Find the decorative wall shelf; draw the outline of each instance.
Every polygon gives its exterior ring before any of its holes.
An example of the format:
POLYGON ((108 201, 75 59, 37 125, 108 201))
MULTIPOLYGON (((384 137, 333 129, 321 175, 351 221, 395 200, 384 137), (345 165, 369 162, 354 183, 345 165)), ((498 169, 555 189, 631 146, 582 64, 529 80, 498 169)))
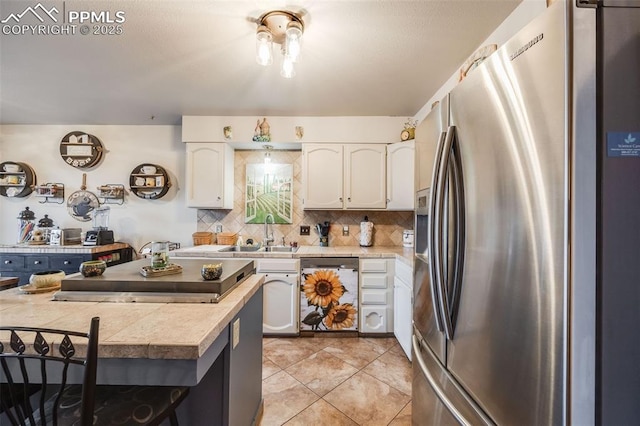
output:
POLYGON ((130 175, 129 183, 131 192, 140 198, 147 199, 158 199, 165 196, 171 186, 171 182, 167 173, 163 167, 153 164, 147 163, 143 163, 134 168, 130 175))
POLYGON ((42 199, 41 203, 53 202, 61 205, 65 201, 64 196, 64 184, 60 183, 46 183, 46 184, 35 186, 35 196, 42 199))
POLYGON ((124 185, 118 184, 106 184, 97 188, 99 192, 97 196, 102 199, 102 203, 106 204, 110 203, 122 205, 124 201, 125 190, 124 185))
POLYGON ((25 197, 31 193, 36 183, 36 176, 34 171, 28 164, 20 162, 14 162, 8 161, 0 163, 0 195, 7 197, 25 197))
POLYGON ((78 131, 74 131, 65 135, 60 142, 60 154, 63 160, 68 164, 79 169, 85 169, 90 168, 98 164, 102 158, 104 148, 100 140, 96 137, 87 133, 78 131))

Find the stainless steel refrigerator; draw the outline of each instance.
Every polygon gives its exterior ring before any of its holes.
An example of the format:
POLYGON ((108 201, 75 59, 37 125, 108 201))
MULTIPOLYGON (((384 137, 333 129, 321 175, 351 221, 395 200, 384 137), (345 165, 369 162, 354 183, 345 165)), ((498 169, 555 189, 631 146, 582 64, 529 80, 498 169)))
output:
POLYGON ((413 370, 412 418, 415 425, 543 425, 636 424, 640 416, 640 341, 637 329, 640 322, 640 39, 640 1, 557 1, 469 74, 432 111, 417 131, 416 140, 436 147, 428 204, 418 214, 415 239, 413 370))

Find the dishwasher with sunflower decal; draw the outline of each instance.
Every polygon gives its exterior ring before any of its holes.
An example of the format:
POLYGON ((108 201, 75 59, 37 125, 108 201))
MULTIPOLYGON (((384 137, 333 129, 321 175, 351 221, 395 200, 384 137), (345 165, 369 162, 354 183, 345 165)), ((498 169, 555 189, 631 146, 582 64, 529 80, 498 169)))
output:
POLYGON ((301 258, 301 282, 300 331, 322 332, 327 331, 358 331, 358 258, 301 258))

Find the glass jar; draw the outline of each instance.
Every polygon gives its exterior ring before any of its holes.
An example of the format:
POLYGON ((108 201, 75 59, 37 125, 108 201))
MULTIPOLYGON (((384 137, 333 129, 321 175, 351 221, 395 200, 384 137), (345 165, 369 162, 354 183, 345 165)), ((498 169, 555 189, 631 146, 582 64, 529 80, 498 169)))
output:
POLYGON ((17 244, 28 243, 31 239, 32 233, 34 229, 35 225, 35 215, 33 211, 30 211, 29 207, 25 207, 25 210, 21 211, 17 217, 18 221, 18 231, 17 244))
POLYGON ((162 268, 168 266, 169 262, 169 241, 160 241, 156 242, 151 242, 151 264, 152 268, 162 268))
POLYGON ((45 213, 44 218, 39 219, 37 229, 43 232, 41 238, 44 243, 49 244, 51 231, 53 228, 53 220, 45 213))

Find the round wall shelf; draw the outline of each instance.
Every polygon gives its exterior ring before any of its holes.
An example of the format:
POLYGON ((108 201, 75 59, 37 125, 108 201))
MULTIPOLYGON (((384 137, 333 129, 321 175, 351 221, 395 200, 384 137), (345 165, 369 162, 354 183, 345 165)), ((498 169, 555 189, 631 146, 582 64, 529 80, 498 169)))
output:
POLYGON ((98 138, 92 135, 78 131, 74 131, 65 135, 60 142, 60 155, 65 162, 71 166, 80 169, 85 169, 93 167, 101 161, 104 150, 104 147, 98 138))
POLYGON ((36 176, 34 171, 28 164, 20 162, 14 162, 8 161, 0 163, 0 195, 7 197, 25 197, 31 193, 36 183, 36 176))
POLYGON ((135 167, 131 173, 129 182, 131 192, 140 198, 149 199, 158 199, 164 196, 168 191, 171 186, 171 182, 167 173, 163 167, 149 163, 144 163, 135 167))

